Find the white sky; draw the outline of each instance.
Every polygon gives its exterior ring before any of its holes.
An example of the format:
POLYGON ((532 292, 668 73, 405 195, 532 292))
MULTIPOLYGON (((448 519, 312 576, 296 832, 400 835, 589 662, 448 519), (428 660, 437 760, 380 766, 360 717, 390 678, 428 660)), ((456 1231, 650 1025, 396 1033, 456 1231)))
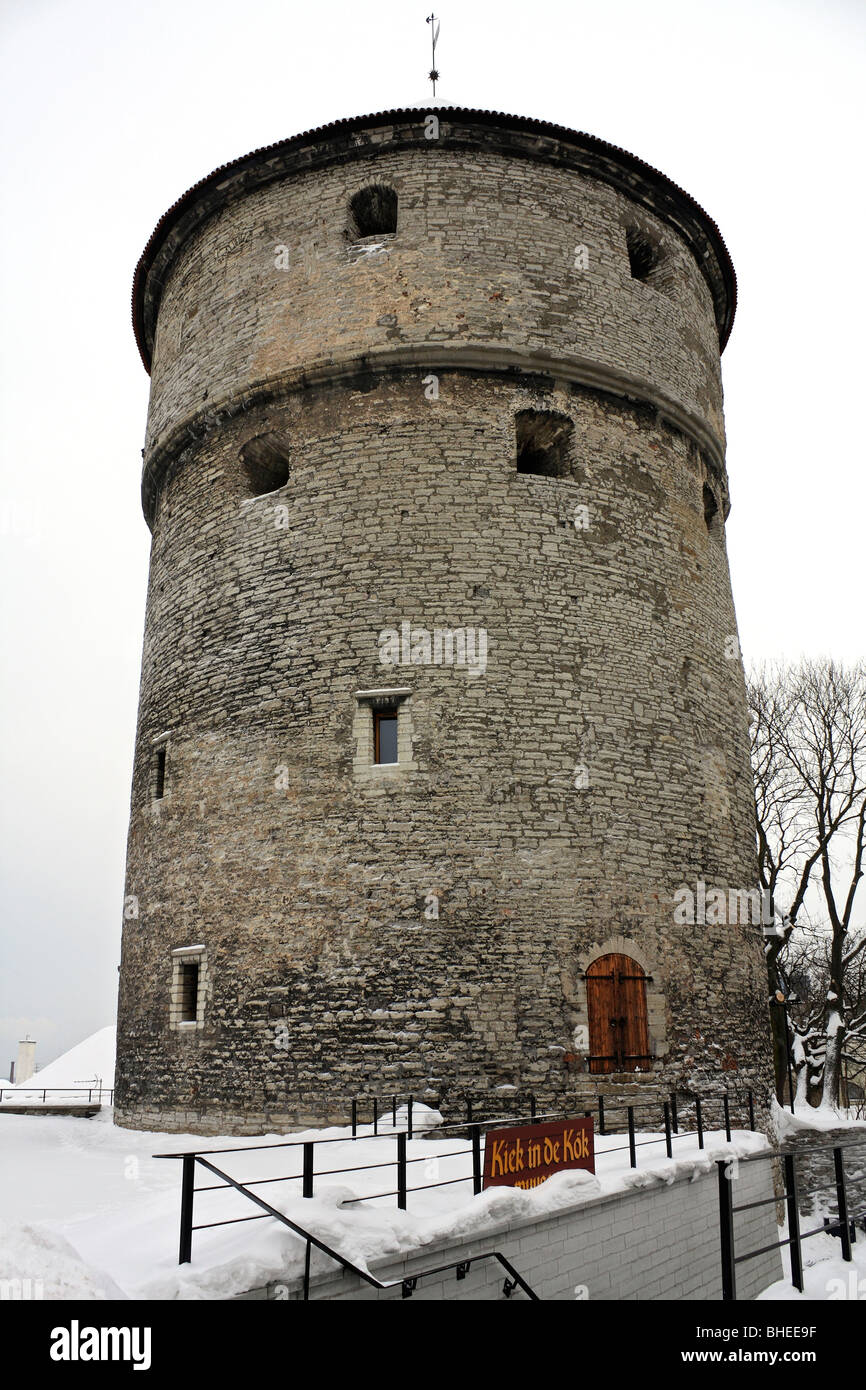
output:
MULTIPOLYGON (((285 0, 0 0, 0 100, 4 132, 0 237, 0 591, 2 756, 0 1078, 26 1030, 37 1039, 40 1065, 114 1018, 130 778, 149 543, 138 499, 148 388, 128 320, 133 266, 157 219, 179 195, 216 166, 257 147, 334 119, 426 100, 431 0, 294 4, 285 0)), ((719 223, 738 272, 741 305, 723 361, 732 502, 727 544, 746 660, 828 654, 850 661, 866 655, 862 617, 863 453, 864 202, 862 96, 866 78, 866 9, 861 0, 578 0, 441 0, 440 96, 451 102, 536 116, 592 133, 635 152, 686 188, 719 223)))

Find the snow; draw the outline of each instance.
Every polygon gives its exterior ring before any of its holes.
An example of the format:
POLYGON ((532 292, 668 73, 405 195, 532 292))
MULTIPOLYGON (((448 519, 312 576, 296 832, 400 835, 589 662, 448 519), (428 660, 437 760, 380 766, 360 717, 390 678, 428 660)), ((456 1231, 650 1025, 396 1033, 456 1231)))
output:
POLYGON ((772 1124, 780 1142, 807 1131, 824 1131, 844 1128, 861 1129, 866 1128, 866 1120, 854 1118, 847 1111, 829 1106, 814 1107, 795 1101, 794 1113, 788 1108, 782 1108, 774 1098, 772 1104, 772 1124))
POLYGON ((99 1271, 87 1267, 68 1240, 44 1226, 27 1223, 14 1224, 0 1220, 0 1246, 3 1252, 1 1263, 4 1277, 23 1278, 19 1271, 26 1269, 25 1279, 29 1279, 35 1296, 69 1299, 105 1300, 126 1297, 110 1278, 99 1271))
MULTIPOLYGON (((866 1242, 860 1229, 852 1246, 852 1263, 846 1263, 841 1257, 841 1241, 829 1235, 817 1234, 802 1244, 804 1292, 800 1292, 790 1281, 790 1258, 786 1250, 781 1254, 786 1277, 770 1286, 758 1295, 758 1301, 813 1301, 866 1300, 866 1242)), ((820 1216, 810 1220, 810 1225, 819 1224, 820 1216)), ((786 1229, 781 1231, 779 1235, 788 1235, 786 1229)))
MULTIPOLYGON (((235 1152, 212 1155, 214 1164, 240 1182, 275 1176, 286 1180, 253 1189, 279 1210, 362 1269, 443 1239, 469 1240, 515 1219, 529 1219, 611 1193, 637 1189, 711 1172, 716 1158, 768 1150, 764 1135, 735 1130, 729 1146, 722 1131, 707 1132, 702 1152, 694 1134, 674 1137, 674 1158, 668 1161, 662 1136, 637 1134, 639 1168, 630 1170, 626 1137, 595 1135, 597 1174, 581 1170, 558 1173, 533 1190, 499 1187, 472 1196, 470 1146, 440 1130, 441 1115, 417 1103, 414 1110, 415 1138, 406 1144, 410 1162, 408 1212, 398 1211, 392 1191, 396 1185, 395 1142, 388 1112, 374 1138, 371 1126, 360 1126, 356 1141, 348 1129, 313 1130, 303 1134, 221 1138, 133 1131, 115 1127, 109 1106, 92 1119, 3 1115, 4 1182, 0 1196, 0 1279, 30 1279, 46 1299, 225 1299, 267 1283, 291 1280, 302 1272, 305 1242, 272 1219, 216 1227, 194 1233, 192 1264, 177 1265, 181 1164, 154 1154, 229 1149, 235 1152), (316 1142, 314 1199, 300 1197, 301 1148, 285 1146, 306 1139, 316 1142), (433 1181, 448 1184, 414 1193, 411 1188, 433 1181)), ((866 1240, 855 1243, 855 1265, 842 1262, 839 1241, 821 1234, 804 1243, 805 1293, 801 1295, 786 1279, 763 1291, 763 1300, 866 1298, 866 1240)), ((80 1087, 101 1078, 104 1088, 113 1086, 115 1029, 108 1026, 80 1043, 4 1099, 41 1103, 41 1087, 80 1087)), ((773 1125, 779 1141, 804 1132, 866 1127, 843 1111, 797 1105, 795 1114, 773 1103, 773 1125)), ((196 1196, 195 1224, 254 1214, 250 1201, 227 1187, 196 1196)), ((335 1271, 334 1262, 314 1250, 312 1273, 335 1271)), ((219 1182, 199 1167, 197 1185, 219 1182)), ((406 1108, 397 1111, 397 1129, 406 1129, 406 1108)))
POLYGON ((354 243, 348 247, 348 252, 356 262, 367 260, 377 262, 389 258, 390 254, 388 246, 384 243, 367 244, 361 243, 354 243))
POLYGON ((103 1088, 111 1090, 114 1084, 116 1029, 113 1025, 98 1031, 62 1055, 19 1086, 4 1094, 2 1104, 42 1104, 42 1088, 72 1088, 71 1092, 48 1094, 45 1105, 87 1101, 87 1094, 81 1094, 82 1089, 100 1082, 103 1088))
POLYGON ((285 484, 281 484, 279 487, 265 493, 256 494, 255 496, 242 499, 240 503, 241 508, 244 509, 262 501, 275 497, 285 492, 285 484))
MULTIPOLYGON (((42 1280, 45 1298, 224 1299, 266 1283, 294 1278, 302 1272, 306 1243, 271 1218, 194 1232, 192 1264, 177 1265, 181 1164, 176 1160, 155 1158, 153 1154, 229 1147, 238 1151, 212 1155, 214 1164, 240 1182, 294 1174, 293 1178, 253 1189, 283 1213, 362 1268, 446 1237, 467 1239, 519 1217, 529 1219, 609 1193, 711 1171, 716 1158, 758 1152, 770 1147, 764 1135, 735 1130, 729 1146, 722 1132, 707 1132, 702 1152, 694 1134, 674 1137, 674 1160, 667 1160, 662 1136, 638 1135, 640 1170, 630 1170, 625 1136, 596 1136, 597 1173, 563 1171, 532 1190, 498 1187, 472 1196, 470 1145, 437 1130, 438 1115, 416 1105, 415 1122, 430 1129, 409 1142, 409 1211, 398 1211, 395 1196, 371 1196, 395 1189, 395 1142, 388 1115, 377 1138, 363 1125, 355 1142, 347 1128, 288 1135, 290 1141, 331 1139, 315 1147, 315 1197, 300 1197, 301 1149, 283 1147, 281 1136, 219 1138, 134 1131, 114 1127, 108 1106, 91 1120, 57 1116, 2 1116, 5 1180, 0 1191, 0 1278, 42 1280), (417 1193, 411 1187, 454 1178, 461 1181, 417 1193), (358 1162, 387 1166, 359 1170, 358 1162), (266 1143, 280 1146, 245 1152, 266 1143)), ((196 1195, 195 1224, 254 1214, 250 1201, 229 1188, 196 1195)), ((312 1272, 336 1270, 335 1262, 313 1250, 312 1272)), ((219 1181, 199 1167, 197 1185, 219 1181)))
POLYGON ((414 110, 434 113, 438 110, 451 110, 472 109, 464 106, 440 95, 433 97, 432 90, 423 100, 409 102, 396 109, 414 110))
MULTIPOLYGON (((781 1253, 786 1277, 772 1285, 757 1297, 762 1300, 810 1301, 851 1299, 866 1300, 866 1241, 858 1227, 857 1238, 852 1246, 853 1262, 842 1261, 840 1239, 820 1233, 803 1241, 804 1292, 800 1293, 790 1281, 790 1258, 786 1250, 781 1253)), ((780 1142, 802 1134, 847 1128, 864 1130, 866 1121, 854 1118, 847 1111, 829 1106, 814 1107, 795 1101, 795 1112, 783 1108, 774 1100, 772 1104, 772 1121, 775 1132, 780 1142)), ((805 1222, 801 1222, 801 1230, 819 1225, 824 1215, 837 1215, 832 1202, 821 1207, 805 1222)), ((780 1237, 787 1237, 787 1221, 780 1231, 780 1237)))

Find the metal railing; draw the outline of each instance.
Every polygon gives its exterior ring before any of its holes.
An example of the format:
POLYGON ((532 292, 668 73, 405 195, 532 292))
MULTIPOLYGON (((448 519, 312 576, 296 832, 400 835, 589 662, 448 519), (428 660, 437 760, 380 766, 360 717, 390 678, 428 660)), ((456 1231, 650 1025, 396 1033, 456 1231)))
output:
MULTIPOLYGON (((802 1241, 819 1234, 831 1234, 840 1237, 843 1261, 853 1261, 852 1244, 856 1239, 856 1220, 850 1217, 843 1153, 848 1149, 866 1147, 866 1138, 842 1145, 818 1144, 805 1149, 772 1151, 740 1158, 737 1163, 781 1161, 784 1194, 740 1204, 734 1205, 729 1160, 718 1160, 719 1218, 723 1300, 736 1301, 736 1267, 776 1248, 790 1247, 791 1283, 802 1293, 804 1289, 802 1241), (833 1155, 835 1180, 829 1190, 835 1190, 836 1211, 829 1221, 822 1218, 822 1224, 801 1232, 799 1204, 802 1198, 827 1191, 827 1186, 800 1189, 795 1166, 796 1157, 831 1151, 833 1155), (734 1214, 781 1202, 786 1204, 789 1234, 756 1249, 736 1254, 734 1214)), ((866 1208, 859 1218, 866 1231, 866 1208)))
POLYGON ((85 1087, 13 1087, 0 1088, 0 1104, 6 1095, 16 1099, 28 1095, 41 1095, 44 1104, 48 1094, 60 1094, 66 1096, 72 1096, 87 1093, 87 1104, 94 1104, 93 1095, 97 1096, 99 1104, 113 1104, 114 1088, 94 1086, 89 1088, 85 1087), (105 1096, 109 1097, 107 1101, 102 1101, 105 1096))
POLYGON ((840 1079, 840 1101, 849 1111, 853 1111, 856 1117, 866 1119, 866 1045, 861 1040, 858 1052, 854 1053, 843 1051, 841 1058, 842 1065, 840 1079))
MULTIPOLYGON (((303 1282, 303 1301, 309 1301, 311 1248, 315 1247, 342 1267, 377 1289, 384 1290, 400 1287, 404 1299, 412 1296, 419 1280, 454 1270, 457 1281, 465 1278, 471 1265, 493 1258, 507 1271, 503 1286, 503 1295, 509 1299, 518 1288, 522 1289, 530 1300, 539 1301, 534 1291, 500 1251, 491 1251, 422 1270, 397 1280, 381 1281, 368 1271, 358 1266, 250 1190, 250 1185, 241 1183, 203 1157, 201 1153, 178 1155, 158 1155, 154 1157, 183 1157, 183 1177, 179 1263, 191 1263, 192 1230, 245 1221, 272 1218, 284 1225, 306 1242, 303 1282), (195 1189, 195 1163, 219 1177, 228 1188, 237 1192, 262 1209, 262 1215, 194 1226, 192 1222, 194 1192, 213 1188, 195 1189)), ((307 1149, 313 1146, 305 1143, 304 1170, 305 1188, 308 1180, 307 1149)), ((405 1151, 405 1131, 400 1136, 405 1151)), ((309 1179, 311 1189, 312 1173, 310 1164, 309 1179)))
MULTIPOLYGON (((688 1116, 692 1110, 700 1148, 704 1148, 704 1106, 721 1106, 719 1118, 726 1131, 726 1140, 731 1141, 731 1097, 728 1092, 711 1098, 696 1096, 678 1103, 677 1092, 671 1092, 667 1101, 662 1103, 660 1117, 666 1132, 671 1129, 674 1136, 680 1135, 679 1115, 688 1116)), ((374 1136, 380 1135, 389 1111, 392 1132, 396 1130, 399 1101, 406 1101, 408 1139, 412 1139, 414 1128, 414 1108, 417 1098, 410 1093, 392 1097, 385 1106, 375 1096, 371 1101, 371 1122, 374 1136)), ((632 1117, 628 1122, 631 1131, 635 1110, 660 1110, 657 1098, 628 1105, 606 1103, 604 1095, 599 1093, 596 1104, 598 1133, 607 1135, 606 1123, 611 1114, 626 1112, 632 1117)), ((481 1119, 476 1113, 476 1101, 466 1098, 466 1123, 438 1126, 439 1130, 466 1127, 481 1119)), ((755 1111, 753 1090, 749 1087, 744 1094, 749 1129, 755 1131, 755 1111)), ((361 1123, 358 1098, 350 1101, 352 1138, 356 1138, 361 1123)), ((536 1098, 531 1092, 528 1096, 529 1115, 512 1122, 535 1123, 538 1117, 536 1098)), ((583 1114, 588 1118, 593 1116, 593 1109, 584 1109, 583 1114)), ((571 1112, 555 1112, 564 1116, 571 1112)), ((499 1117, 494 1117, 493 1122, 499 1122, 499 1117)))
MULTIPOLYGON (((409 1186, 410 1165, 432 1161, 429 1153, 410 1157, 408 1147, 417 1120, 411 1095, 405 1108, 405 1128, 397 1129, 396 1097, 382 1132, 383 1114, 374 1100, 372 1133, 360 1134, 357 1101, 352 1104, 352 1139, 360 1143, 394 1137, 394 1157, 317 1170, 314 1151, 327 1145, 347 1142, 349 1135, 153 1155, 182 1162, 179 1264, 191 1262, 193 1232, 230 1224, 272 1218, 286 1226, 306 1242, 302 1297, 309 1299, 311 1250, 314 1246, 351 1273, 379 1289, 401 1288, 403 1297, 410 1297, 420 1279, 454 1270, 459 1281, 477 1260, 496 1259, 506 1272, 503 1292, 507 1298, 519 1287, 533 1300, 538 1298, 501 1252, 495 1251, 432 1267, 410 1277, 382 1282, 354 1264, 251 1190, 272 1183, 300 1182, 302 1198, 313 1198, 316 1178, 389 1169, 396 1172, 395 1187, 343 1199, 343 1206, 396 1197, 399 1210, 407 1210, 408 1194, 470 1181, 476 1196, 483 1187, 483 1136, 502 1126, 521 1126, 574 1116, 566 1111, 538 1112, 533 1099, 530 1115, 501 1115, 486 1121, 476 1120, 472 1102, 467 1102, 467 1119, 443 1125, 424 1126, 429 1134, 464 1136, 469 1143, 431 1156, 437 1159, 469 1157, 467 1174, 409 1186), (301 1171, 241 1182, 211 1161, 217 1154, 254 1153, 272 1149, 301 1149, 301 1171), (194 1224, 194 1195, 213 1191, 236 1192, 261 1209, 258 1214, 194 1224), (197 1165, 219 1179, 216 1183, 195 1187, 197 1165)), ((846 1149, 866 1147, 864 1139, 847 1144, 812 1145, 807 1149, 769 1151, 737 1158, 736 1165, 752 1162, 780 1162, 784 1189, 770 1198, 734 1205, 730 1156, 717 1160, 719 1191, 719 1223, 723 1300, 736 1299, 736 1267, 775 1248, 791 1247, 791 1282, 803 1291, 802 1241, 827 1232, 841 1239, 843 1260, 851 1261, 857 1220, 866 1228, 866 1210, 851 1218, 843 1156, 846 1149), (808 1231, 800 1230, 799 1199, 826 1191, 826 1186, 801 1191, 795 1169, 795 1158, 821 1152, 833 1152, 836 1212, 808 1231), (735 1251, 734 1215, 783 1201, 787 1207, 789 1234, 754 1250, 735 1251)), ((706 1148, 707 1112, 717 1107, 726 1142, 732 1142, 731 1096, 693 1097, 684 1103, 674 1092, 661 1106, 663 1129, 639 1139, 635 1112, 658 1109, 658 1101, 615 1105, 601 1095, 597 1102, 598 1135, 611 1138, 611 1117, 622 1114, 624 1144, 604 1147, 604 1156, 628 1150, 631 1169, 638 1167, 638 1148, 664 1143, 669 1160, 676 1140, 697 1137, 699 1150, 706 1148)), ((744 1096, 749 1130, 755 1130, 754 1095, 749 1089, 744 1096)))
MULTIPOLYGON (((335 1143, 347 1143, 347 1136, 281 1141, 274 1143, 158 1154, 156 1158, 180 1160, 183 1166, 180 1222, 179 1263, 191 1262, 193 1231, 271 1217, 291 1226, 290 1220, 251 1190, 260 1186, 300 1182, 302 1198, 313 1199, 315 1180, 354 1172, 395 1171, 395 1186, 344 1199, 343 1206, 396 1197, 397 1209, 407 1210, 409 1194, 469 1182, 476 1196, 483 1188, 482 1135, 505 1126, 527 1126, 543 1121, 573 1117, 566 1111, 538 1112, 533 1098, 530 1115, 507 1115, 484 1121, 475 1120, 472 1102, 467 1102, 467 1119, 434 1127, 436 1136, 465 1136, 469 1144, 432 1155, 436 1159, 468 1157, 468 1173, 409 1186, 409 1166, 432 1161, 429 1153, 411 1157, 406 1146, 413 1138, 413 1097, 407 1097, 406 1128, 383 1134, 380 1128, 382 1117, 373 1101, 373 1133, 359 1134, 357 1102, 352 1103, 352 1139, 360 1144, 393 1136, 395 1143, 394 1158, 321 1169, 316 1169, 316 1150, 335 1143), (241 1181, 213 1165, 213 1156, 232 1153, 256 1153, 274 1149, 301 1150, 301 1171, 241 1181), (262 1208, 262 1214, 194 1224, 195 1193, 235 1190, 262 1208), (196 1188, 196 1165, 212 1172, 221 1181, 196 1188)), ((663 1135, 667 1157, 672 1159, 674 1141, 697 1135, 700 1150, 705 1144, 704 1108, 716 1101, 721 1108, 727 1142, 731 1140, 730 1096, 694 1100, 695 1130, 682 1128, 683 1106, 678 1107, 675 1093, 662 1105, 663 1135)), ((599 1133, 608 1138, 607 1125, 615 1112, 626 1113, 627 1140, 625 1144, 605 1147, 605 1155, 628 1150, 630 1167, 638 1167, 638 1148, 662 1143, 662 1133, 638 1141, 635 1111, 657 1107, 657 1102, 616 1106, 598 1098, 599 1133)), ((754 1103, 751 1090, 748 1094, 749 1128, 754 1129, 754 1103)), ((361 1273, 328 1248, 321 1246, 330 1255, 357 1273, 361 1273)), ((398 1114, 395 1097, 390 1116, 392 1127, 397 1123, 398 1114)))
MULTIPOLYGON (((194 1170, 196 1161, 208 1167, 210 1157, 216 1154, 255 1153, 277 1149, 302 1149, 302 1171, 246 1181, 242 1186, 246 1189, 276 1183, 301 1182, 303 1198, 313 1198, 315 1178, 386 1169, 395 1170, 395 1187, 344 1200, 346 1205, 396 1196, 398 1209, 406 1210, 409 1193, 429 1190, 464 1182, 471 1182, 475 1196, 482 1191, 482 1131, 504 1126, 533 1124, 538 1121, 566 1118, 566 1112, 539 1112, 531 1116, 502 1116, 490 1121, 435 1126, 436 1135, 458 1130, 468 1133, 469 1145, 434 1155, 436 1159, 471 1156, 471 1171, 463 1176, 409 1186, 408 1169, 413 1164, 430 1162, 431 1156, 427 1153, 414 1157, 408 1157, 407 1142, 413 1138, 412 1128, 396 1130, 393 1135, 396 1146, 394 1158, 385 1161, 359 1162, 335 1168, 315 1169, 315 1150, 330 1145, 348 1143, 345 1135, 313 1140, 293 1140, 267 1144, 238 1145, 226 1148, 155 1154, 154 1158, 183 1160, 181 1215, 180 1263, 188 1262, 192 1231, 227 1224, 233 1224, 233 1220, 192 1224, 192 1195, 196 1192, 225 1190, 221 1184, 194 1188, 194 1170)), ((387 1137, 381 1133, 357 1134, 357 1130, 351 1137, 360 1144, 387 1137)), ((257 1217, 234 1218, 243 1221, 261 1219, 257 1217)))

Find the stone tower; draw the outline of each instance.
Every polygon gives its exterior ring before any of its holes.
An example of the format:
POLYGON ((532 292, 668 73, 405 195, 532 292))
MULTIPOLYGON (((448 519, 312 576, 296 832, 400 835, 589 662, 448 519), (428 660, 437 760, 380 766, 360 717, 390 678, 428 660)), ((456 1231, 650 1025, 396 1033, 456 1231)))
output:
POLYGON ((728 503, 719 360, 735 311, 735 273, 716 225, 686 193, 641 160, 600 140, 543 122, 463 108, 414 109, 341 121, 236 159, 195 185, 159 222, 134 276, 133 324, 151 383, 142 501, 153 538, 131 811, 120 993, 116 1119, 131 1127, 249 1133, 346 1118, 348 1098, 410 1093, 453 1107, 465 1096, 581 1105, 601 1087, 639 1095, 767 1091, 770 1072, 760 925, 748 918, 756 872, 746 709, 724 537, 728 503))

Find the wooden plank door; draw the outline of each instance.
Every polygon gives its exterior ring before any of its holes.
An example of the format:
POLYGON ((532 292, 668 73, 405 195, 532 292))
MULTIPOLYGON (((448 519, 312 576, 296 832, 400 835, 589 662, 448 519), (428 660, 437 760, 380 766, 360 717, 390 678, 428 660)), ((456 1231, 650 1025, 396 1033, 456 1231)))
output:
POLYGON ((617 1070, 618 1044, 618 1032, 616 999, 617 989, 616 971, 612 963, 623 958, 611 955, 600 958, 591 964, 586 973, 586 979, 589 1032, 590 1072, 603 1074, 617 1070))
POLYGON ((622 1071, 648 1070, 651 1064, 646 997, 646 979, 643 971, 637 963, 624 957, 617 957, 623 963, 619 972, 617 1005, 622 1024, 620 1035, 620 1043, 622 1051, 622 1071))
POLYGON ((586 973, 587 1000, 589 1023, 589 1070, 594 1074, 648 1069, 650 1065, 645 974, 635 960, 619 954, 610 954, 592 962, 586 973))

